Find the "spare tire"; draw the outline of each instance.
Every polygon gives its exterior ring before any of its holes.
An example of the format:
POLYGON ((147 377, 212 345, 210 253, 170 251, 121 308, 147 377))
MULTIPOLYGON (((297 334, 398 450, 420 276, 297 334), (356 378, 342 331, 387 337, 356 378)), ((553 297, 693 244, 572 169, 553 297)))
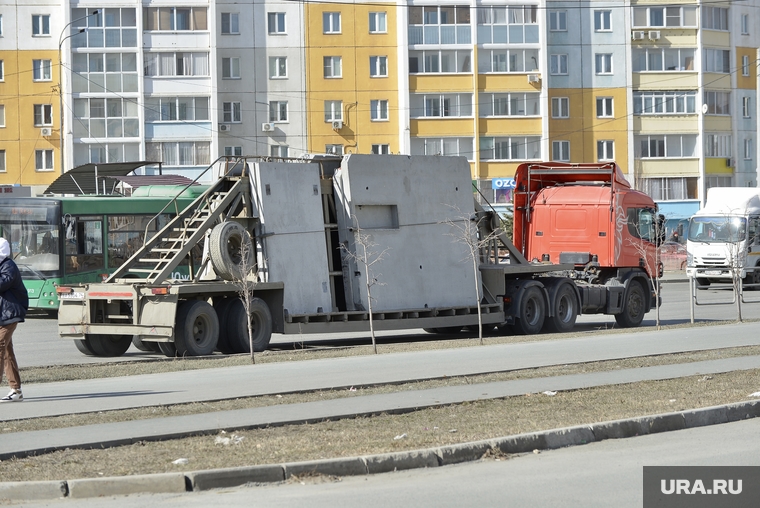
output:
POLYGON ((243 273, 241 266, 246 268, 249 273, 255 266, 255 254, 250 236, 243 226, 233 221, 226 221, 219 224, 212 229, 209 239, 209 252, 212 265, 217 275, 226 281, 243 280, 248 273, 243 273), (244 260, 242 253, 246 255, 244 260))

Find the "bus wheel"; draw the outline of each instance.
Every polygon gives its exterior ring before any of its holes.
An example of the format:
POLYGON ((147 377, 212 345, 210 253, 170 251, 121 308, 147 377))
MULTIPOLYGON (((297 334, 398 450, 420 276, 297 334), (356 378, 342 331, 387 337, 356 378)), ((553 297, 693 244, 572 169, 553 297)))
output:
POLYGON ((132 337, 128 335, 117 335, 95 334, 91 334, 86 336, 90 342, 90 346, 95 355, 101 357, 115 357, 123 355, 129 348, 132 343, 132 337))
POLYGON ((84 339, 75 339, 74 342, 75 345, 78 350, 85 355, 90 356, 95 356, 95 354, 91 347, 89 340, 86 338, 84 339))
POLYGON ((616 322, 622 327, 627 328, 639 326, 643 320, 645 312, 645 293, 640 283, 635 280, 631 280, 624 301, 622 312, 615 315, 616 322))
POLYGON ((157 342, 159 350, 162 353, 167 357, 172 358, 178 356, 176 347, 174 341, 170 342, 157 342))
POLYGON ((188 300, 180 306, 177 312, 175 332, 175 343, 177 351, 180 356, 203 356, 212 354, 217 346, 220 326, 216 312, 210 304, 202 300, 188 300))
POLYGON ((254 266, 254 255, 253 246, 249 234, 242 225, 233 221, 226 221, 214 227, 209 238, 209 251, 212 265, 217 275, 225 280, 242 280, 248 275, 241 272, 241 265, 250 271, 254 266), (246 254, 247 259, 243 260, 242 252, 246 254))
POLYGON ((574 327, 578 312, 577 299, 572 287, 568 284, 563 284, 559 289, 553 303, 553 316, 547 316, 545 321, 544 328, 547 332, 558 333, 563 333, 571 331, 574 327))
POLYGON ((545 300, 542 292, 538 287, 532 286, 525 291, 520 307, 520 311, 515 321, 514 328, 516 333, 524 335, 529 335, 538 333, 543 326, 546 314, 545 307, 545 300))
MULTIPOLYGON (((250 324, 252 333, 254 352, 261 352, 266 350, 271 339, 272 329, 272 317, 269 309, 265 302, 259 298, 251 298, 251 313, 250 324)), ((239 353, 250 353, 250 348, 245 307, 243 302, 239 297, 232 301, 229 313, 228 330, 228 341, 232 349, 239 353)))

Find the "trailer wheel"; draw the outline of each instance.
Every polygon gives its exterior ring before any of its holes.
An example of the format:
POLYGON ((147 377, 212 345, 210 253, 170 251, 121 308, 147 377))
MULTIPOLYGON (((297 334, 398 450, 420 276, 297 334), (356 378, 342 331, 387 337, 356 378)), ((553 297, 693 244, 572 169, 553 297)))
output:
POLYGON ((95 356, 104 357, 117 357, 122 355, 128 350, 132 343, 132 336, 127 335, 90 334, 86 336, 89 341, 92 350, 95 356))
MULTIPOLYGON (((272 317, 269 308, 263 300, 254 297, 251 301, 251 317, 250 322, 252 329, 254 352, 261 352, 267 349, 271 339, 272 329, 272 317)), ((228 338, 229 344, 234 351, 240 353, 250 353, 245 307, 240 297, 232 300, 228 316, 228 338)))
POLYGON ((639 326, 643 320, 645 312, 645 294, 643 289, 641 283, 635 280, 631 280, 626 294, 622 312, 615 315, 616 322, 622 327, 627 328, 639 326))
POLYGON ((179 356, 203 356, 212 354, 216 348, 219 335, 219 322, 216 312, 210 304, 202 300, 188 300, 180 306, 177 312, 175 332, 175 345, 179 356))
POLYGON ((158 346, 160 352, 164 354, 166 357, 173 358, 178 356, 177 349, 174 342, 157 342, 158 346))
POLYGON ((546 331, 554 333, 562 333, 572 331, 578 314, 578 306, 575 292, 569 284, 565 283, 560 286, 553 303, 553 315, 546 318, 544 326, 546 331))
POLYGON ((156 342, 152 341, 143 341, 138 334, 137 335, 132 336, 132 344, 139 350, 145 352, 159 352, 160 350, 156 342))
POLYGON ((239 223, 232 221, 227 221, 219 224, 212 229, 209 241, 209 251, 212 265, 217 275, 225 280, 242 280, 248 275, 241 272, 241 264, 250 271, 254 266, 254 255, 253 246, 249 234, 239 223), (245 261, 242 255, 244 251, 246 255, 245 261))
POLYGON ((514 327, 516 333, 524 335, 529 335, 538 333, 542 329, 544 322, 546 313, 545 308, 545 300, 542 292, 537 286, 531 286, 525 292, 520 307, 519 316, 516 317, 514 327))
POLYGON ((74 343, 77 349, 83 354, 89 356, 95 356, 95 354, 91 347, 90 343, 87 337, 83 339, 74 339, 74 343))
POLYGON ((213 306, 216 312, 220 326, 219 337, 217 343, 217 350, 224 354, 228 354, 235 353, 230 344, 229 338, 228 327, 229 320, 228 318, 231 305, 235 298, 215 298, 214 301, 213 306))

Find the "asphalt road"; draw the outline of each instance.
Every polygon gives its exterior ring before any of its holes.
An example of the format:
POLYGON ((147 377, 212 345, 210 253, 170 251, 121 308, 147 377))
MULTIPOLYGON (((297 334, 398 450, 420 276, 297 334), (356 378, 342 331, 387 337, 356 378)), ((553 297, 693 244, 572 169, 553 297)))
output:
MULTIPOLYGON (((70 340, 59 338, 57 334, 57 321, 44 315, 35 315, 19 326, 13 340, 15 351, 21 366, 26 367, 56 365, 98 363, 108 363, 117 360, 125 361, 163 356, 139 351, 132 346, 121 358, 101 358, 85 356, 78 351, 70 340)), ((690 322, 689 289, 687 282, 669 282, 663 285, 662 294, 663 304, 660 310, 660 322, 664 325, 686 323, 690 322)), ((731 302, 732 294, 727 291, 712 289, 698 292, 698 301, 719 304, 695 306, 695 320, 700 321, 735 320, 737 316, 736 304, 731 302)), ((338 339, 349 340, 354 343, 358 341, 372 342, 368 333, 362 337, 354 333, 338 334, 310 334, 299 336, 296 340, 317 345, 328 340, 333 346, 338 339)), ((617 327, 613 316, 597 315, 584 315, 579 317, 576 330, 604 330, 617 327)), ((429 340, 436 337, 421 330, 377 332, 377 336, 389 340, 408 341, 429 340)), ((743 305, 743 317, 760 316, 760 293, 747 292, 745 299, 759 302, 743 305)), ((284 347, 294 342, 296 336, 275 334, 272 339, 272 346, 284 347)), ((641 330, 650 328, 656 324, 656 313, 652 310, 645 318, 641 330)))

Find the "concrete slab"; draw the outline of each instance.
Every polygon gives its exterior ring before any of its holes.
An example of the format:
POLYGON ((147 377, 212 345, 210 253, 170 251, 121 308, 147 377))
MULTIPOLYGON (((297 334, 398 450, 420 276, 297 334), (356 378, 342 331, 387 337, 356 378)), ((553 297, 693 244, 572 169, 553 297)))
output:
POLYGON ((69 498, 82 498, 141 493, 175 493, 186 492, 185 474, 181 473, 162 473, 164 474, 138 475, 119 477, 95 478, 68 480, 69 498))

